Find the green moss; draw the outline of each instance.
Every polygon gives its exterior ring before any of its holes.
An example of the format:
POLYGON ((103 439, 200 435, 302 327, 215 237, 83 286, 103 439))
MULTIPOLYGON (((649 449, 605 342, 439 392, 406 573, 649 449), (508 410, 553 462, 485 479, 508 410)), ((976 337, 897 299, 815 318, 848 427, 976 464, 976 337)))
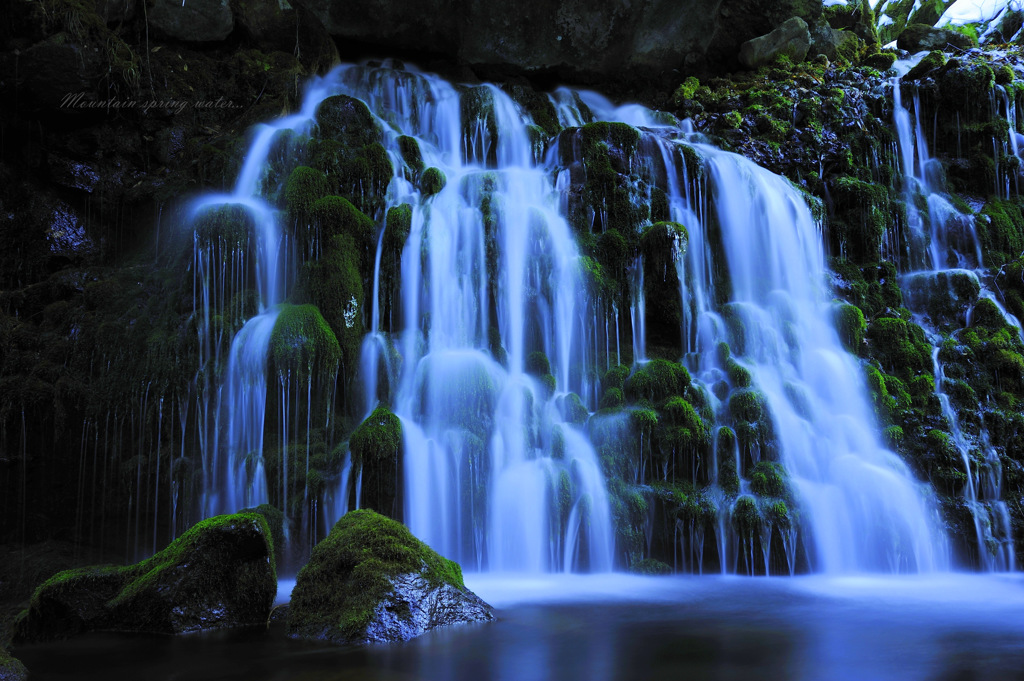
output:
POLYGON ((543 351, 533 351, 525 358, 525 371, 529 374, 536 376, 543 376, 551 373, 551 369, 550 364, 546 355, 543 351))
POLYGON ((677 108, 683 107, 687 100, 692 100, 695 96, 696 91, 700 86, 699 80, 693 76, 689 76, 678 87, 672 95, 672 105, 677 108))
POLYGON ((725 129, 737 129, 743 124, 743 116, 737 111, 730 111, 722 116, 721 121, 725 129))
POLYGON ((447 181, 443 172, 435 167, 430 167, 424 171, 420 180, 420 190, 425 197, 433 196, 440 192, 444 187, 447 181))
POLYGON ((247 242, 253 225, 251 216, 244 207, 237 205, 216 206, 204 211, 196 218, 194 229, 198 239, 203 245, 216 245, 232 247, 244 246, 247 242))
MULTIPOLYGON (((412 535, 405 526, 369 510, 357 510, 347 513, 314 549, 309 562, 298 574, 287 621, 287 630, 290 635, 339 641, 363 641, 377 605, 393 591, 389 578, 407 574, 421 575, 431 586, 450 585, 460 590, 466 589, 459 564, 442 557, 412 535)), ((399 612, 399 618, 409 618, 411 613, 399 612)))
POLYGON ((672 573, 672 568, 668 565, 655 559, 647 558, 634 563, 630 567, 630 572, 645 575, 666 575, 672 573))
POLYGON ((836 311, 836 324, 840 338, 847 350, 854 354, 859 354, 862 346, 866 329, 866 324, 863 312, 856 305, 842 304, 836 311))
POLYGON ((630 373, 629 367, 625 365, 618 365, 609 369, 605 374, 602 380, 602 385, 606 390, 610 388, 624 388, 625 382, 628 378, 630 373))
POLYGON ((352 455, 353 464, 360 463, 373 459, 392 458, 397 456, 402 446, 403 430, 401 420, 385 406, 378 406, 360 425, 353 433, 349 440, 349 445, 352 455))
POLYGON ((1024 216, 1021 209, 1020 199, 1007 200, 991 198, 984 206, 976 223, 986 266, 998 267, 1018 257, 1024 250, 1024 216))
POLYGON ((410 204, 405 203, 390 208, 387 214, 384 241, 385 248, 392 253, 399 253, 403 249, 411 230, 412 210, 410 204))
POLYGON ((0 647, 0 678, 5 680, 16 681, 28 678, 28 672, 22 663, 11 655, 5 650, 0 647))
POLYGON ((910 81, 922 78, 935 72, 942 68, 946 63, 946 56, 940 51, 936 50, 931 52, 926 56, 905 75, 905 80, 910 81))
POLYGON ((338 141, 351 148, 360 148, 370 144, 380 142, 381 136, 376 120, 362 101, 345 95, 337 95, 323 99, 316 112, 316 119, 321 138, 338 141))
POLYGON ((623 406, 625 402, 623 391, 619 388, 615 387, 611 387, 605 389, 601 399, 600 406, 601 409, 614 409, 623 406))
POLYGON ((671 396, 683 394, 691 382, 691 378, 686 368, 676 363, 661 359, 655 359, 641 366, 625 381, 624 390, 625 395, 632 401, 647 399, 653 402, 659 402, 671 396))
POLYGON ((738 498, 732 510, 732 520, 734 528, 743 536, 753 536, 758 530, 761 524, 761 518, 755 500, 750 497, 745 496, 738 498))
POLYGON ((305 220, 309 217, 313 206, 318 200, 330 194, 330 186, 325 175, 322 171, 306 166, 298 166, 290 174, 285 187, 285 199, 289 210, 296 219, 305 220))
POLYGON ((303 376, 315 373, 326 375, 336 372, 341 358, 341 349, 335 335, 316 306, 311 304, 304 305, 282 305, 271 336, 271 356, 274 368, 280 372, 290 371, 303 376))
POLYGON ((784 470, 780 464, 766 461, 756 463, 751 473, 751 491, 758 496, 784 498, 788 496, 788 489, 784 470))
POLYGON ((365 263, 372 259, 371 255, 374 248, 377 230, 374 222, 345 198, 338 196, 326 196, 316 201, 312 206, 310 212, 319 239, 326 241, 339 234, 348 234, 359 248, 361 258, 365 263))
POLYGON ((867 56, 862 61, 863 65, 877 70, 883 73, 892 67, 897 56, 894 52, 882 51, 867 56))
POLYGON ((1016 75, 1013 69, 1007 64, 1003 64, 995 70, 995 82, 1000 85, 1007 85, 1012 83, 1016 80, 1016 75))
POLYGON ((418 177, 420 173, 424 170, 424 163, 418 141, 412 137, 403 135, 398 138, 399 149, 403 159, 412 172, 413 177, 418 177))
POLYGON ((589 412, 578 395, 575 393, 570 393, 561 400, 561 410, 563 418, 567 422, 579 426, 585 424, 589 416, 589 412))

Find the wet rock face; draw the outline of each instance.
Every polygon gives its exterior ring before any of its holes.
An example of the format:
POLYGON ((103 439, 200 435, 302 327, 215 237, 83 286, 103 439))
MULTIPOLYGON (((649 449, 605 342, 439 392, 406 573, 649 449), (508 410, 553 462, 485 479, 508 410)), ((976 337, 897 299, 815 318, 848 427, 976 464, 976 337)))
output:
POLYGON ((91 631, 121 631, 172 634, 266 622, 276 594, 276 576, 269 530, 263 517, 256 514, 244 513, 212 518, 196 525, 168 547, 147 560, 132 566, 96 566, 64 571, 44 582, 33 595, 29 608, 15 624, 15 641, 28 642, 63 638, 91 631))
POLYGON ((483 0, 460 0, 456 2, 400 0, 296 0, 321 20, 340 45, 353 40, 398 50, 414 50, 454 57, 473 66, 499 66, 507 71, 548 72, 575 79, 623 79, 637 76, 652 81, 675 70, 727 69, 734 67, 739 44, 768 32, 790 17, 798 16, 810 21, 821 15, 821 0, 640 0, 627 6, 616 3, 592 3, 581 0, 543 0, 539 2, 490 3, 483 0))
POLYGON ((485 622, 493 619, 492 608, 473 593, 448 584, 433 587, 420 573, 409 573, 390 578, 393 589, 392 593, 382 599, 375 609, 373 619, 366 629, 364 642, 388 642, 405 641, 420 635, 436 627, 473 622, 485 622))

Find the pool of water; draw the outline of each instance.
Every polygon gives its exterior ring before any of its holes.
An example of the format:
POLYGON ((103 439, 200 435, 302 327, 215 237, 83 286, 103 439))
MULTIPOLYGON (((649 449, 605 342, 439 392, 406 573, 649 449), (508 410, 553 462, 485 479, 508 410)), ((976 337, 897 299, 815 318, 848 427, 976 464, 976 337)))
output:
POLYGON ((1024 576, 945 575, 929 577, 774 578, 589 576, 567 575, 537 577, 468 575, 466 584, 497 608, 497 622, 439 630, 404 644, 342 648, 287 639, 279 625, 268 630, 235 630, 177 637, 94 634, 64 642, 24 647, 14 651, 31 670, 33 680, 82 679, 247 680, 482 680, 530 681, 668 679, 850 681, 948 681, 1024 679, 1024 576))

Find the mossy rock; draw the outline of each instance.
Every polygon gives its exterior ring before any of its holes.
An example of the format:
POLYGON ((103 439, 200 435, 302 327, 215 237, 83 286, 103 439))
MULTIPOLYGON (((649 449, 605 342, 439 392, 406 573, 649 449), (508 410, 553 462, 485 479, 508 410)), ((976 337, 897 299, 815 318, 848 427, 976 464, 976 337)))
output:
POLYGON ((466 588, 459 565, 440 556, 417 538, 402 524, 369 510, 358 510, 347 513, 314 549, 308 564, 298 573, 287 618, 287 631, 290 636, 345 643, 404 641, 436 627, 468 622, 481 622, 493 619, 491 608, 466 588))
POLYGON ((429 197, 437 194, 443 189, 447 182, 445 174, 439 169, 435 167, 430 167, 425 170, 422 175, 419 186, 424 197, 429 197))
POLYGON ((671 396, 684 394, 691 381, 690 374, 686 368, 677 363, 662 359, 654 359, 638 368, 625 382, 624 393, 632 401, 646 399, 652 402, 659 402, 671 396))
POLYGON ((672 567, 663 562, 652 558, 646 558, 630 564, 630 572, 643 575, 667 575, 672 573, 672 567))
POLYGON ((0 648, 0 681, 25 681, 28 677, 28 672, 24 665, 6 651, 0 648))
POLYGON ((289 210, 296 219, 303 220, 309 219, 313 205, 320 199, 330 194, 330 185, 324 173, 317 169, 307 166, 298 166, 290 174, 285 187, 285 199, 289 210))
POLYGON ((862 348, 866 326, 864 314, 857 306, 849 304, 841 304, 836 312, 836 324, 840 339, 847 350, 854 354, 859 354, 862 348))
POLYGON ((271 339, 271 357, 274 368, 281 373, 290 371, 295 375, 307 376, 311 374, 326 376, 336 373, 341 357, 341 350, 336 336, 316 306, 311 304, 299 305, 287 305, 282 305, 273 329, 271 339))
POLYGON ((883 73, 892 67, 896 60, 897 56, 894 52, 882 51, 867 56, 861 62, 864 66, 875 69, 883 73))
POLYGON ((348 200, 339 196, 323 196, 312 204, 310 214, 319 239, 325 242, 338 235, 345 234, 349 235, 358 249, 365 268, 368 269, 375 243, 377 232, 375 223, 348 200))
POLYGON ((941 51, 933 50, 918 62, 906 75, 904 79, 908 81, 917 80, 938 71, 945 66, 947 60, 945 56, 941 51))
POLYGON ((362 472, 362 505, 392 517, 400 517, 398 472, 403 446, 403 430, 401 420, 385 406, 380 405, 358 427, 348 440, 354 469, 362 472))
POLYGON ((325 99, 320 103, 315 116, 321 137, 342 142, 351 147, 361 147, 381 141, 381 133, 373 116, 365 104, 360 100, 344 95, 336 95, 325 99))
POLYGON ((15 624, 15 639, 22 643, 63 638, 91 631, 116 631, 172 634, 266 622, 276 594, 277 584, 271 533, 262 514, 242 513, 204 519, 153 557, 132 566, 95 566, 63 571, 53 576, 35 590, 28 609, 15 624))
POLYGON ((276 559, 275 567, 279 567, 283 554, 285 543, 285 516, 281 510, 269 504, 263 504, 249 509, 244 509, 239 513, 254 513, 262 516, 267 524, 272 540, 272 546, 274 547, 276 559))
POLYGON ((199 242, 204 245, 235 246, 241 246, 246 244, 254 226, 251 214, 241 205, 224 205, 207 208, 195 218, 194 229, 199 242))

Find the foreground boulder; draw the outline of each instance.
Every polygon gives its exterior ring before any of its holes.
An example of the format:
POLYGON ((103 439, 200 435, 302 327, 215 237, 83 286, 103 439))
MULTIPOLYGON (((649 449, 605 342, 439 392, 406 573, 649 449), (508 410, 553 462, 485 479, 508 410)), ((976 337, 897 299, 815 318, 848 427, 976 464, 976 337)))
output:
POLYGON ((122 631, 172 634, 266 622, 276 594, 276 576, 270 530, 262 516, 253 512, 214 517, 200 522, 162 551, 147 560, 131 566, 95 566, 63 571, 43 583, 32 596, 29 609, 20 615, 15 626, 15 641, 26 642, 63 638, 90 631, 122 631))
POLYGON ((23 681, 28 678, 27 670, 21 662, 11 656, 4 650, 0 647, 0 681, 23 681))
POLYGON ((471 622, 481 622, 493 619, 492 608, 465 587, 459 565, 442 557, 412 535, 404 525, 369 510, 357 510, 347 514, 335 525, 328 537, 314 548, 309 562, 298 574, 287 618, 287 630, 290 636, 346 643, 405 641, 436 627, 471 622))

